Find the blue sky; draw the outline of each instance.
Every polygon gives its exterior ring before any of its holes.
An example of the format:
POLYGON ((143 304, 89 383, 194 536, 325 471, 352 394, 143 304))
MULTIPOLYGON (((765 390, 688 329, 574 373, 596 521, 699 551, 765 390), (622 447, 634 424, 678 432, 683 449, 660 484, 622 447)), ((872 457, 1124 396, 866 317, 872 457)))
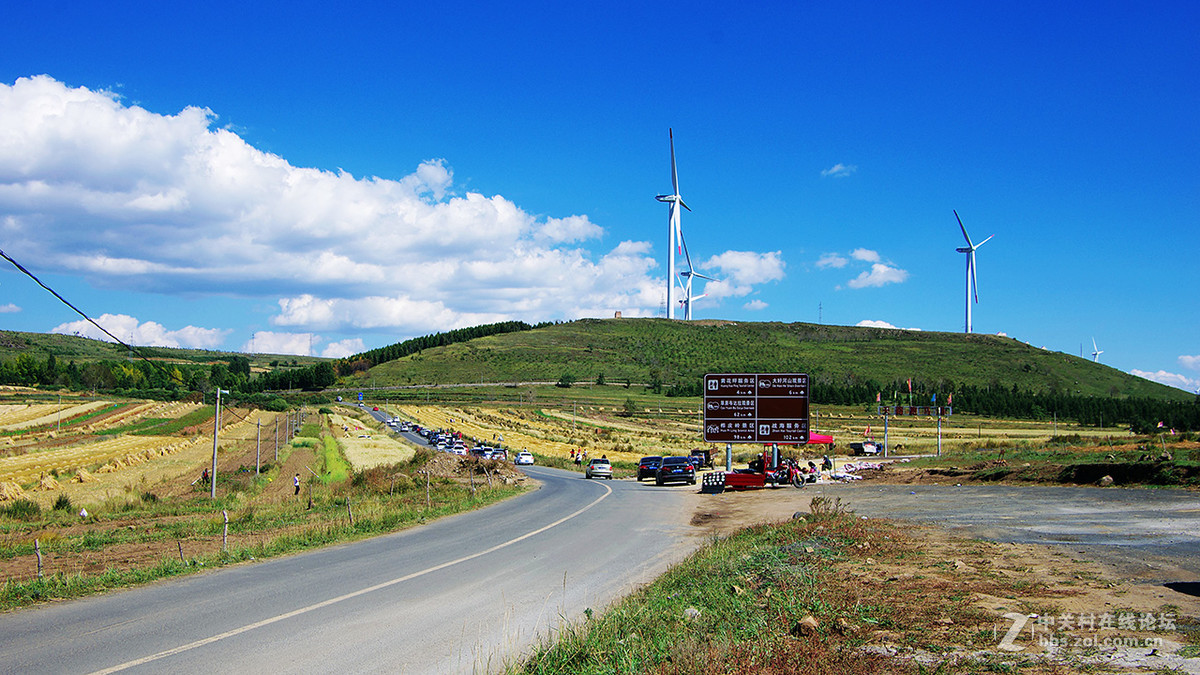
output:
MULTIPOLYGON (((0 248, 121 337, 138 343, 337 356, 440 330, 503 319, 533 321, 664 314, 667 206, 653 197, 671 190, 666 130, 674 128, 681 192, 691 209, 681 222, 697 270, 718 279, 694 305, 695 319, 876 324, 935 331, 963 331, 965 269, 955 208, 976 240, 996 236, 978 251, 979 304, 974 306, 974 329, 1089 358, 1094 337, 1105 364, 1194 391, 1200 387, 1197 234, 1200 217, 1200 9, 1193 3, 1050 5, 1042 3, 871 3, 489 4, 149 3, 42 2, 8 7, 0 34, 0 248)), ((96 334, 8 263, 0 272, 0 328, 96 334)))

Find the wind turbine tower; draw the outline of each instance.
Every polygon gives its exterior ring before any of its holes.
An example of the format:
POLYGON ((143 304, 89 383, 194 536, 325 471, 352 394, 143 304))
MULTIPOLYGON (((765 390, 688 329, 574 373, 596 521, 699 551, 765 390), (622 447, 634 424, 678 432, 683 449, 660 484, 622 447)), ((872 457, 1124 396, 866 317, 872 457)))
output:
POLYGON ((977 244, 973 243, 955 209, 954 212, 955 216, 968 246, 956 248, 957 252, 966 254, 966 294, 965 333, 972 334, 972 304, 978 302, 977 278, 975 254, 977 249, 991 239, 994 235, 990 236, 977 244))
MULTIPOLYGON (((655 196, 657 201, 669 203, 667 287, 666 303, 668 319, 674 319, 674 287, 676 275, 675 261, 677 244, 677 237, 682 247, 681 217, 680 207, 691 210, 683 201, 679 191, 675 155, 673 145, 673 130, 669 128, 671 171, 673 194, 655 196)), ((690 316, 690 301, 686 313, 690 316)))
POLYGON ((1098 356, 1104 353, 1102 349, 1100 351, 1093 336, 1093 350, 1092 354, 1094 362, 1098 362, 1098 356))

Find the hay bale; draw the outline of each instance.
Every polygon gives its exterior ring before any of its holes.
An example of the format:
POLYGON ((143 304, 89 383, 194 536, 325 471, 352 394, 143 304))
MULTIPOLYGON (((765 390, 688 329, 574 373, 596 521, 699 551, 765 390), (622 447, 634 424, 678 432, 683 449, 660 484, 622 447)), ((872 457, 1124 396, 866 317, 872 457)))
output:
POLYGON ((4 482, 0 484, 0 502, 11 501, 22 498, 26 495, 20 485, 14 482, 4 482))
POLYGON ((119 460, 114 463, 108 463, 100 467, 97 471, 99 473, 113 473, 118 471, 120 467, 116 465, 119 464, 119 460))
POLYGON ((83 468, 79 468, 74 477, 72 477, 71 482, 84 483, 93 482, 97 482, 100 480, 83 468))
POLYGON ((52 491, 61 489, 61 486, 53 476, 46 475, 41 478, 38 485, 33 489, 36 491, 52 491))

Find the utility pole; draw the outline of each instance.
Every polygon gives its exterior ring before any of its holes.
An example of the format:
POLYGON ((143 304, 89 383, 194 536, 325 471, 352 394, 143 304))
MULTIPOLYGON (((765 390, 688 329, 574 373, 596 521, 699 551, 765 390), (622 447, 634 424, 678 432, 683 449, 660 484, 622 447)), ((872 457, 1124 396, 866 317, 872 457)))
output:
POLYGON ((256 477, 260 476, 260 466, 261 462, 260 460, 261 456, 260 452, 261 440, 261 419, 259 419, 256 424, 256 477))
POLYGON ((210 498, 215 499, 216 495, 217 451, 218 453, 218 436, 220 420, 220 407, 221 393, 229 393, 228 391, 218 388, 215 409, 212 457, 210 479, 210 498))

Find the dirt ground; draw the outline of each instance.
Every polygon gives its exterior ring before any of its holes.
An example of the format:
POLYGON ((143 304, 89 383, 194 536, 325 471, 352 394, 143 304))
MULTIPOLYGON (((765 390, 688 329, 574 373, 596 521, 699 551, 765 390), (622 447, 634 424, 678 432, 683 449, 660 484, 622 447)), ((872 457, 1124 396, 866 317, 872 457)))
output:
MULTIPOLYGON (((1127 631, 1121 634, 1145 638, 1164 638, 1163 659, 1175 659, 1171 654, 1189 641, 1182 631, 1199 629, 1200 605, 1193 583, 1176 586, 1187 593, 1157 583, 1132 578, 1117 567, 1081 558, 1058 546, 963 539, 937 527, 905 521, 901 523, 904 533, 919 540, 924 554, 919 560, 885 566, 844 564, 837 571, 859 580, 864 588, 915 577, 964 581, 1006 578, 1017 588, 1029 589, 1006 597, 974 593, 975 606, 995 617, 995 624, 977 628, 995 631, 997 643, 1013 623, 1006 615, 1014 613, 1028 617, 1022 641, 1034 653, 1045 654, 1054 650, 1031 638, 1052 635, 1045 624, 1064 616, 1079 617, 1092 615, 1134 613, 1140 618, 1148 612, 1159 618, 1166 613, 1179 619, 1179 630, 1166 632, 1127 631)), ((762 490, 724 493, 717 495, 690 493, 691 523, 707 537, 728 535, 747 526, 783 521, 809 512, 813 493, 806 490, 762 490)), ((1177 667, 1175 663, 1156 662, 1157 655, 1129 657, 1133 662, 1153 668, 1177 667)), ((1187 659, 1196 663, 1177 672, 1200 672, 1200 659, 1187 659)), ((874 635, 873 643, 887 644, 895 635, 874 635)), ((1066 635, 1095 637, 1109 634, 1085 632, 1066 635)), ((1114 657, 1110 649, 1105 658, 1114 657)))

